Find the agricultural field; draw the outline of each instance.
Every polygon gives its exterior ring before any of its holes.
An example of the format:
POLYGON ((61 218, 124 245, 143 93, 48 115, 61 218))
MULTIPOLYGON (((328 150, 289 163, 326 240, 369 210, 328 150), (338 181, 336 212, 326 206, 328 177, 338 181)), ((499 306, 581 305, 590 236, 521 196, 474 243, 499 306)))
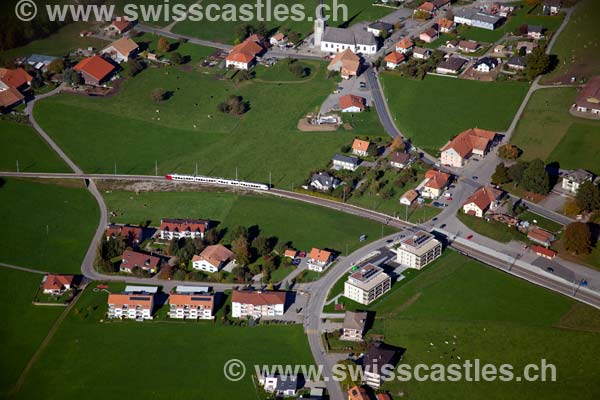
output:
POLYGON ((552 54, 556 55, 558 63, 557 68, 551 73, 543 77, 542 82, 546 84, 555 83, 569 83, 573 76, 578 80, 591 77, 600 74, 600 39, 598 32, 597 22, 600 17, 600 2, 592 0, 580 0, 578 6, 567 25, 558 38, 552 49, 552 54))
MULTIPOLYGON (((137 224, 149 221, 152 226, 160 225, 160 218, 203 218, 218 222, 217 230, 225 229, 230 233, 232 229, 238 226, 259 226, 260 234, 268 237, 275 236, 284 242, 291 241, 294 247, 300 250, 310 251, 311 247, 329 248, 344 252, 347 246, 350 251, 365 245, 359 241, 360 235, 365 234, 370 241, 393 232, 391 228, 365 219, 340 212, 291 200, 286 200, 264 195, 241 195, 219 192, 142 192, 137 195, 131 192, 112 191, 104 194, 109 210, 117 214, 111 221, 116 222, 137 224)), ((229 238, 226 233, 224 241, 228 242, 229 238)))
POLYGON ((90 285, 63 323, 41 357, 31 370, 16 399, 26 399, 34 397, 42 391, 48 399, 77 399, 83 397, 91 399, 119 398, 126 397, 177 399, 201 398, 210 392, 210 399, 257 399, 257 393, 252 380, 254 365, 290 363, 308 365, 313 362, 306 337, 301 326, 276 325, 248 327, 226 326, 219 319, 214 322, 172 322, 162 321, 148 321, 141 323, 123 321, 101 322, 105 319, 107 292, 91 290, 94 285, 90 285), (223 376, 223 364, 234 357, 246 363, 247 373, 240 382, 230 382, 223 376))
POLYGON ((186 71, 177 67, 148 69, 123 84, 118 94, 108 98, 92 98, 63 94, 45 99, 37 104, 34 112, 37 120, 75 162, 87 172, 109 172, 128 173, 153 174, 156 160, 160 174, 176 172, 185 173, 195 172, 196 163, 200 174, 233 178, 237 170, 239 179, 267 182, 271 171, 274 187, 288 189, 304 180, 307 172, 327 163, 343 143, 350 142, 353 132, 301 132, 296 129, 298 120, 317 107, 335 86, 335 81, 326 79, 323 64, 313 61, 302 61, 313 66, 316 76, 301 83, 261 82, 245 81, 237 84, 229 80, 219 80, 219 73, 208 70, 186 71), (249 110, 242 116, 223 114, 216 107, 231 95, 237 95, 249 102, 249 110), (168 91, 169 98, 159 103, 153 101, 150 95, 156 87, 168 91))
POLYGON ((595 355, 600 349, 600 315, 599 311, 552 292, 507 275, 451 251, 447 251, 444 255, 396 291, 385 297, 371 309, 377 313, 372 334, 384 334, 386 342, 406 349, 402 362, 413 366, 417 363, 434 364, 462 363, 466 360, 480 359, 482 363, 502 364, 507 363, 514 365, 515 376, 520 376, 524 365, 545 359, 557 367, 557 382, 445 382, 389 382, 385 387, 393 394, 400 392, 409 393, 411 397, 438 398, 441 392, 448 398, 477 399, 481 398, 504 399, 511 397, 522 399, 563 399, 566 392, 576 392, 581 399, 594 399, 600 389, 600 384, 595 377, 600 362, 595 355))
POLYGON ((3 345, 3 356, 0 360, 0 370, 4 373, 0 375, 0 398, 7 398, 29 360, 33 355, 57 318, 65 309, 61 307, 49 307, 35 306, 31 303, 38 287, 41 282, 43 275, 1 268, 0 277, 4 287, 0 294, 1 304, 0 308, 3 318, 3 322, 0 326, 0 340, 3 345))
MULTIPOLYGON (((239 21, 205 21, 200 22, 188 21, 178 22, 171 30, 175 33, 181 34, 222 43, 233 44, 235 37, 235 28, 244 23, 239 21)), ((336 2, 341 5, 346 5, 348 9, 348 14, 346 19, 342 12, 338 12, 336 20, 332 18, 328 23, 332 26, 338 26, 345 27, 361 21, 374 21, 394 11, 389 8, 373 6, 370 2, 366 2, 359 0, 345 0, 336 2)), ((275 34, 278 30, 287 28, 298 33, 303 37, 311 33, 313 26, 313 21, 306 18, 299 21, 290 20, 281 22, 272 19, 264 22, 270 34, 275 34)), ((307 16, 314 17, 316 7, 320 2, 316 0, 304 0, 298 3, 304 5, 304 11, 307 16)), ((272 1, 272 8, 279 4, 291 5, 281 0, 272 1)), ((246 3, 242 0, 235 0, 230 3, 239 6, 246 3)), ((201 3, 205 7, 214 1, 201 3)), ((324 4, 332 4, 332 0, 326 0, 324 4)))
POLYGON ((0 262, 46 271, 64 273, 76 273, 80 271, 81 262, 87 250, 98 223, 99 213, 96 202, 83 187, 65 187, 46 182, 42 183, 25 180, 5 179, 0 186, 0 217, 4 223, 4 229, 12 234, 4 236, 0 250, 0 262))
POLYGON ((5 121, 0 121, 0 170, 5 171, 16 171, 18 162, 19 171, 24 172, 70 172, 67 166, 38 135, 32 127, 28 125, 5 121))
POLYGON ((381 73, 381 79, 386 98, 397 126, 404 135, 412 140, 415 145, 435 155, 444 144, 452 137, 464 130, 474 127, 502 132, 507 129, 528 89, 528 84, 519 82, 496 82, 490 83, 434 76, 427 76, 424 80, 420 81, 403 78, 393 73, 381 73))
POLYGON ((517 126, 511 142, 523 150, 522 158, 528 160, 539 158, 548 162, 559 162, 561 168, 570 169, 582 168, 600 174, 600 170, 597 161, 600 156, 600 122, 585 119, 572 116, 569 111, 577 95, 577 88, 548 88, 534 92, 525 109, 517 126))

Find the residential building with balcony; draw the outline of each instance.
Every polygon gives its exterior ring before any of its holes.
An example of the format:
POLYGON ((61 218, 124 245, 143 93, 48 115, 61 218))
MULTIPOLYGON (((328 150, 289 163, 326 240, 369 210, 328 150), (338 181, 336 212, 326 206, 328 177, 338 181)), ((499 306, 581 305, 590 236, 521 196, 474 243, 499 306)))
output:
POLYGON ((264 291, 239 291, 237 290, 232 292, 232 318, 248 318, 257 319, 267 317, 272 317, 283 316, 285 309, 287 295, 286 292, 264 291))
POLYGON ((127 291, 131 288, 126 288, 126 292, 122 293, 111 293, 108 297, 108 310, 107 315, 109 319, 133 319, 137 321, 149 320, 153 318, 152 316, 154 309, 155 292, 144 291, 149 288, 143 288, 142 291, 137 292, 127 291))
POLYGON ((412 236, 407 237, 401 240, 396 249, 397 259, 398 263, 409 268, 413 268, 419 270, 442 255, 442 244, 432 235, 424 231, 419 231, 412 236))
POLYGON ((213 294, 208 293, 208 287, 178 286, 174 293, 170 294, 169 299, 169 317, 175 319, 204 319, 206 320, 214 318, 215 300, 213 294))
POLYGON ((372 264, 368 264, 350 275, 344 285, 344 296, 361 304, 368 305, 391 289, 391 277, 384 272, 382 268, 372 264))
POLYGON ((204 238, 204 234, 209 228, 209 221, 205 220, 189 219, 162 219, 160 228, 158 234, 161 239, 165 240, 178 239, 183 237, 192 239, 197 238, 204 238))

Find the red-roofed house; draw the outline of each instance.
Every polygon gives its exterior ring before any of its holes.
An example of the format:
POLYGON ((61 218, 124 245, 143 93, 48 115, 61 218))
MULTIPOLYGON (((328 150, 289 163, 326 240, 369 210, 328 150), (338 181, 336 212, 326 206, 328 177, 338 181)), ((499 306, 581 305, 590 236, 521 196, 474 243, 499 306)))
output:
POLYGON ((440 18, 437 23, 439 31, 443 33, 447 33, 452 31, 454 29, 455 25, 453 20, 445 18, 440 18))
POLYGON ((474 154, 484 157, 496 137, 496 132, 476 128, 471 128, 459 134, 445 145, 441 150, 441 164, 456 167, 463 167, 470 156, 474 154))
POLYGON ((151 274, 155 274, 158 270, 160 266, 161 260, 159 257, 154 256, 130 250, 126 250, 123 254, 120 269, 121 272, 129 273, 133 272, 136 267, 151 274))
POLYGON ((490 186, 485 186, 478 189, 471 195, 463 205, 463 212, 481 218, 489 210, 493 211, 500 205, 500 201, 504 194, 501 190, 496 189, 490 186))
POLYGON ((21 103, 25 98, 22 92, 28 89, 33 78, 22 68, 12 69, 0 68, 0 111, 7 110, 21 103))
POLYGON ((425 12, 429 14, 433 14, 437 9, 437 6, 431 2, 425 1, 427 2, 422 3, 414 12, 416 13, 418 11, 425 12))
POLYGON ((383 59, 386 63, 386 67, 392 69, 396 68, 399 65, 406 61, 406 57, 403 53, 396 51, 390 53, 383 59))
POLYGON ((61 295, 66 291, 71 290, 74 280, 74 275, 65 275, 49 274, 44 277, 42 286, 44 294, 61 295))
POLYGON ((332 253, 328 251, 317 248, 312 248, 308 256, 308 269, 318 272, 323 272, 327 267, 330 263, 332 259, 332 253))
POLYGON ((256 63, 256 56, 263 52, 265 49, 262 44, 262 38, 255 34, 249 37, 241 43, 233 47, 226 59, 226 67, 232 67, 237 69, 248 70, 256 63))
POLYGON ((220 244, 207 246, 199 255, 195 255, 192 259, 193 268, 199 270, 211 273, 217 272, 235 257, 232 251, 220 244))
POLYGON ((367 156, 368 154, 369 148, 372 144, 368 141, 363 140, 355 138, 352 145, 352 153, 359 156, 367 156))
POLYGON ((286 292, 264 291, 241 291, 235 290, 232 294, 232 317, 237 318, 251 318, 256 319, 264 317, 273 317, 282 316, 285 311, 286 298, 287 296, 286 292))
POLYGON ((169 295, 169 317, 176 319, 213 319, 213 315, 215 306, 214 295, 207 293, 173 293, 169 295))
POLYGON ((141 227, 126 225, 117 225, 113 224, 108 226, 105 233, 106 235, 106 241, 111 240, 119 236, 125 240, 129 244, 135 244, 139 243, 143 236, 143 230, 141 227))
POLYGON ((184 237, 193 239, 196 238, 204 238, 204 234, 209 228, 209 221, 205 220, 187 219, 162 219, 160 228, 159 229, 159 237, 164 240, 178 239, 184 237))
POLYGON ((90 85, 97 86, 105 82, 115 70, 115 66, 100 56, 96 55, 96 56, 89 57, 82 60, 72 69, 76 71, 80 72, 84 80, 85 84, 90 85))
POLYGON ((546 248, 541 246, 533 245, 532 247, 531 245, 531 250, 537 254, 537 255, 548 259, 552 259, 556 256, 556 252, 554 250, 546 248))
POLYGON ((431 43, 432 42, 438 38, 438 31, 434 28, 432 27, 421 33, 419 37, 420 39, 421 40, 427 43, 431 43))
POLYGON ((370 400, 370 398, 366 389, 360 386, 355 386, 348 389, 348 400, 370 400))
POLYGON ((129 21, 124 17, 117 17, 112 20, 111 24, 104 29, 106 33, 111 34, 117 34, 122 35, 128 31, 134 26, 136 21, 129 21))
POLYGON ((527 236, 530 241, 537 243, 546 247, 550 247, 551 244, 556 238, 554 234, 538 227, 535 227, 529 231, 527 236))
POLYGON ((448 185, 450 181, 451 175, 438 170, 431 169, 426 172, 425 177, 425 182, 421 190, 421 196, 427 198, 435 199, 439 197, 448 185))
POLYGON ((364 111, 366 102, 365 98, 350 94, 348 95, 344 95, 339 98, 339 104, 341 112, 346 112, 355 113, 364 111))
POLYGON ((397 52, 399 52, 403 54, 409 54, 415 46, 413 41, 406 37, 405 37, 398 42, 395 47, 397 52))
POLYGON ((134 319, 140 321, 147 319, 152 319, 152 316, 154 304, 154 293, 111 293, 108 297, 108 311, 107 316, 111 319, 117 318, 120 319, 134 319))

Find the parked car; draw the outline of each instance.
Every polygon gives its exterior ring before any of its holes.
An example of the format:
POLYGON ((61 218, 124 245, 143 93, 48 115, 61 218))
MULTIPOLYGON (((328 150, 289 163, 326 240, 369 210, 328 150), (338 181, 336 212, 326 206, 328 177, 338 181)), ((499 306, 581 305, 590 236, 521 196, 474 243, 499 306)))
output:
POLYGON ((362 234, 359 238, 359 241, 362 242, 366 240, 367 236, 363 234, 363 236, 362 234))
POLYGON ((552 273, 554 273, 554 268, 550 267, 548 267, 546 268, 547 272, 552 273))
POLYGON ((298 256, 300 258, 305 258, 306 256, 306 252, 303 251, 299 253, 298 256))
POLYGON ((360 82, 360 88, 366 88, 366 83, 364 82, 360 82))
POLYGON ((451 201, 454 199, 452 197, 448 197, 447 200, 447 201, 451 201))
POLYGON ((301 263, 302 260, 300 258, 296 258, 292 261, 292 265, 297 266, 301 263))
POLYGON ((467 236, 467 240, 471 240, 473 237, 473 235, 471 234, 467 236))
POLYGON ((474 180, 478 180, 478 176, 472 176, 473 181, 474 180))

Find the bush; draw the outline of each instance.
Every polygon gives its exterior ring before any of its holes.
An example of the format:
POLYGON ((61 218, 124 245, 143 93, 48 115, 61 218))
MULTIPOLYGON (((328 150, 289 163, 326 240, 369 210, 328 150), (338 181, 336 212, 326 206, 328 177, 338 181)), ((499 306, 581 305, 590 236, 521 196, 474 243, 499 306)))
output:
POLYGON ((161 88, 155 88, 151 93, 151 97, 154 102, 159 102, 165 100, 167 97, 167 91, 161 88))

